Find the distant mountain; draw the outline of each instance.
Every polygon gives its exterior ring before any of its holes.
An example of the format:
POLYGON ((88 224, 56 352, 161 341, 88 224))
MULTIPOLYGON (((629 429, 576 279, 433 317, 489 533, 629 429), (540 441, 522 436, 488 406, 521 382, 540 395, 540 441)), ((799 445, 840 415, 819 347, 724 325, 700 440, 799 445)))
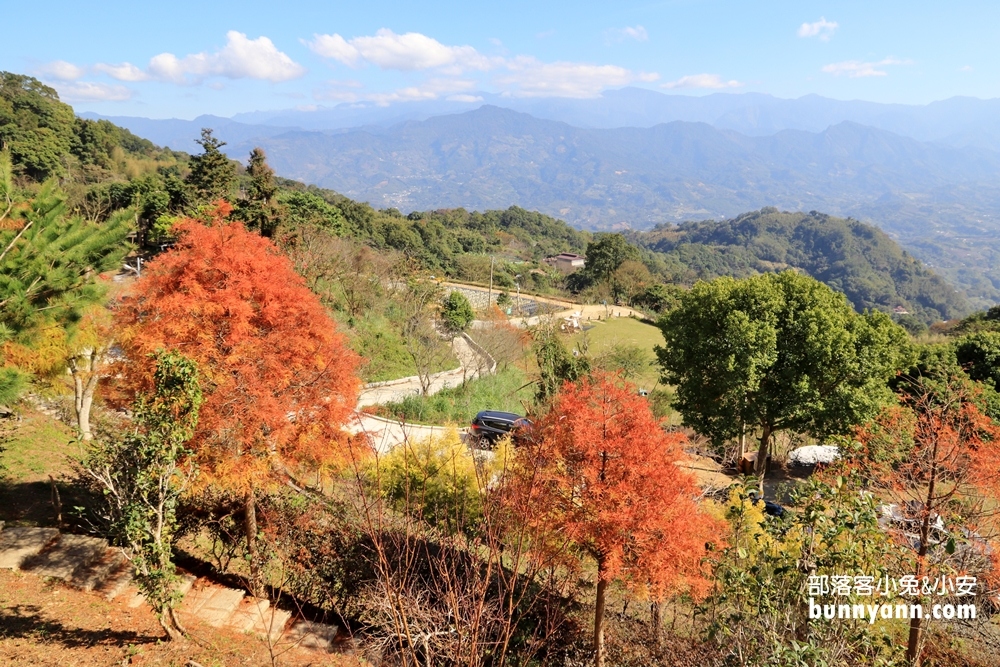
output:
POLYGON ((743 214, 728 220, 684 223, 678 226, 664 225, 647 232, 631 232, 626 235, 635 243, 658 254, 665 267, 660 270, 678 281, 690 283, 698 279, 711 279, 724 275, 739 277, 792 268, 803 271, 846 295, 857 310, 874 309, 892 312, 896 309, 904 310, 928 323, 962 316, 970 312, 970 305, 948 283, 904 251, 882 231, 855 220, 847 220, 818 213, 786 213, 770 208, 743 214))
POLYGON ((202 115, 192 120, 170 119, 152 119, 122 116, 103 116, 93 113, 86 112, 78 114, 81 118, 96 120, 100 119, 107 120, 161 146, 190 153, 200 152, 200 148, 195 142, 200 136, 201 128, 213 128, 216 136, 231 144, 282 134, 300 128, 290 127, 249 125, 218 116, 202 115))
POLYGON ((409 211, 436 207, 503 208, 516 204, 562 218, 579 227, 594 229, 648 228, 660 223, 735 216, 743 211, 769 206, 801 211, 818 210, 871 220, 983 301, 997 300, 1000 277, 992 262, 1000 254, 1000 154, 988 150, 932 145, 853 123, 841 123, 817 134, 788 129, 767 137, 750 137, 702 123, 675 122, 648 128, 583 129, 487 105, 471 112, 406 123, 378 131, 358 130, 338 133, 290 132, 231 146, 233 155, 246 155, 254 143, 263 146, 279 174, 332 189, 379 206, 409 211))
POLYGON ((648 127, 675 121, 702 122, 751 136, 767 136, 788 128, 820 133, 829 127, 846 121, 866 125, 923 141, 935 142, 957 147, 976 146, 1000 150, 1000 99, 985 100, 967 97, 955 97, 925 105, 886 104, 856 100, 845 101, 810 95, 794 99, 783 99, 761 93, 718 93, 702 96, 678 95, 631 87, 604 92, 600 97, 589 99, 555 98, 513 98, 478 92, 476 102, 437 100, 403 103, 382 107, 372 104, 341 104, 336 107, 237 114, 232 120, 249 124, 274 125, 314 130, 335 130, 364 126, 387 126, 410 120, 424 120, 433 116, 464 112, 486 104, 528 113, 538 118, 561 121, 582 128, 648 127))
POLYGON ((464 103, 398 105, 378 111, 341 107, 329 110, 262 113, 237 117, 277 125, 257 125, 214 117, 172 122, 118 117, 113 121, 155 142, 189 150, 201 127, 211 125, 231 156, 244 159, 254 145, 263 146, 280 175, 328 187, 379 206, 411 210, 437 207, 504 208, 515 204, 559 216, 577 226, 591 229, 646 228, 663 222, 728 217, 767 205, 798 211, 818 210, 871 221, 951 280, 962 286, 979 307, 1000 299, 1000 154, 987 149, 990 124, 1000 123, 1000 101, 956 98, 924 107, 836 101, 814 96, 787 101, 761 94, 669 95, 634 88, 608 92, 596 100, 505 100, 540 114, 571 118, 579 125, 632 124, 636 127, 585 128, 486 105, 467 112, 355 129, 302 130, 310 119, 319 125, 376 120, 470 106, 464 103), (890 127, 935 141, 919 141, 872 125, 890 127), (650 120, 675 117, 685 119, 642 128, 650 120), (849 116, 871 124, 839 120, 849 116))
POLYGON ((701 96, 668 94, 646 89, 630 87, 606 92, 592 99, 554 98, 515 98, 482 92, 471 95, 466 101, 426 100, 382 106, 372 103, 345 103, 330 107, 317 107, 240 113, 228 119, 204 115, 191 121, 173 119, 152 121, 131 117, 108 117, 114 122, 157 143, 184 147, 209 120, 218 131, 232 123, 232 140, 273 135, 273 128, 333 131, 362 127, 383 128, 413 120, 425 120, 433 116, 462 113, 488 104, 527 113, 538 118, 561 121, 580 128, 650 127, 675 121, 702 122, 750 136, 767 136, 788 128, 818 133, 843 121, 859 123, 915 139, 957 147, 974 146, 1000 150, 1000 100, 957 97, 924 105, 886 104, 856 100, 844 101, 813 95, 788 100, 761 93, 717 93, 701 96))

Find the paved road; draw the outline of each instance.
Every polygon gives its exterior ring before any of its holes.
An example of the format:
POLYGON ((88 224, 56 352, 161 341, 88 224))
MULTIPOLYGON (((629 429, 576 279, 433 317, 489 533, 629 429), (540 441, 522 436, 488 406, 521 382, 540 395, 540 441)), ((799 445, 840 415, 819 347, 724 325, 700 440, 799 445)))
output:
MULTIPOLYGON (((458 369, 435 374, 432 377, 428 395, 432 395, 446 388, 460 386, 464 381, 477 377, 481 368, 486 364, 463 337, 455 337, 452 342, 452 349, 460 364, 458 369)), ((372 384, 361 391, 357 408, 400 401, 407 396, 421 394, 421 385, 419 377, 415 376, 389 382, 372 384)))
MULTIPOLYGON (((362 407, 400 401, 408 395, 420 395, 421 387, 418 376, 367 387, 359 396, 358 411, 348 429, 352 433, 365 433, 376 452, 382 454, 407 441, 414 442, 445 433, 449 429, 442 427, 407 423, 370 416, 360 411, 362 407)), ((445 388, 458 386, 468 379, 475 378, 488 367, 487 361, 469 345, 463 337, 455 337, 452 342, 452 348, 461 365, 458 369, 435 374, 432 378, 428 394, 434 394, 445 388)), ((464 428, 459 431, 464 437, 468 430, 464 428)))
MULTIPOLYGON (((446 434, 450 427, 434 426, 407 423, 375 417, 361 413, 357 413, 353 422, 347 428, 352 433, 365 433, 377 454, 384 454, 394 448, 406 442, 415 443, 429 438, 446 434)), ((458 429, 460 437, 464 440, 468 434, 468 428, 458 429)))

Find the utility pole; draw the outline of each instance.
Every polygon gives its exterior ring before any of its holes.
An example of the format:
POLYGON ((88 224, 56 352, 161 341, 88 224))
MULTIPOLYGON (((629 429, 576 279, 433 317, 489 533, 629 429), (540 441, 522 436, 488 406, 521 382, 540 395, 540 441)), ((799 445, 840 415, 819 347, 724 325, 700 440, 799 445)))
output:
POLYGON ((487 308, 493 305, 492 304, 493 276, 494 268, 494 263, 495 257, 491 255, 490 280, 489 287, 487 308))
POLYGON ((517 309, 518 315, 523 315, 521 308, 520 285, 519 280, 523 277, 519 274, 515 276, 515 282, 517 290, 517 309))

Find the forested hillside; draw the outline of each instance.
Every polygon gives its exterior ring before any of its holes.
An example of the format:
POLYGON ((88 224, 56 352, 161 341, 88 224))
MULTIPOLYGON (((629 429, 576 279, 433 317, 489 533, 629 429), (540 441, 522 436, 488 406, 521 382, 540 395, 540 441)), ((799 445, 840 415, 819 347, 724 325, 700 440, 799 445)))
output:
POLYGON ((945 281, 900 249, 886 234, 861 222, 814 213, 780 213, 770 207, 723 222, 710 221, 659 226, 646 233, 629 232, 628 238, 642 250, 615 249, 610 263, 569 280, 540 262, 544 257, 562 252, 585 253, 596 238, 553 217, 514 206, 501 210, 442 209, 404 214, 393 208, 379 210, 333 191, 274 176, 263 151, 252 149, 247 167, 223 154, 224 140, 207 130, 197 142, 204 151, 195 156, 160 148, 107 121, 79 119, 52 89, 29 77, 3 73, 0 88, 0 140, 9 150, 22 186, 58 176, 69 210, 94 223, 102 223, 116 210, 133 209, 139 246, 153 253, 169 235, 173 222, 220 198, 233 204, 235 216, 288 249, 300 251, 321 237, 339 238, 399 257, 407 272, 414 270, 471 281, 488 282, 491 271, 499 288, 555 292, 570 289, 589 299, 631 302, 656 282, 686 286, 722 275, 743 276, 794 267, 844 292, 857 309, 906 310, 928 323, 968 313, 968 304, 945 281), (613 276, 628 261, 620 276, 613 276))
POLYGON ((889 311, 898 307, 928 322, 956 317, 970 312, 965 298, 945 281, 903 250, 881 230, 853 219, 843 219, 816 212, 804 213, 779 212, 776 208, 767 208, 724 221, 689 222, 678 226, 661 225, 648 232, 628 234, 634 242, 661 255, 671 280, 689 284, 698 279, 708 280, 723 275, 745 277, 759 273, 795 268, 845 293, 857 310, 876 309, 889 311))

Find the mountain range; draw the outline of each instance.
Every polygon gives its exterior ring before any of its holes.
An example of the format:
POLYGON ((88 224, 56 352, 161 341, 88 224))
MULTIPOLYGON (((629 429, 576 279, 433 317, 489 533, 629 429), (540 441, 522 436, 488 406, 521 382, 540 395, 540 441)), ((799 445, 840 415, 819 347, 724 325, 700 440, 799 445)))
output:
POLYGON ((646 229, 658 224, 729 217, 766 206, 860 218, 882 228, 918 257, 960 286, 978 306, 1000 300, 1000 187, 1000 130, 1000 100, 956 98, 924 106, 890 105, 856 101, 844 102, 813 96, 788 101, 760 94, 721 94, 693 97, 624 88, 594 100, 498 100, 506 106, 439 101, 381 108, 356 106, 243 114, 233 118, 201 117, 192 121, 110 118, 114 122, 159 144, 190 151, 201 127, 213 127, 231 156, 243 159, 254 146, 262 146, 278 174, 329 188, 376 205, 409 211, 443 207, 504 208, 514 204, 557 216, 578 227, 592 229, 646 229))

